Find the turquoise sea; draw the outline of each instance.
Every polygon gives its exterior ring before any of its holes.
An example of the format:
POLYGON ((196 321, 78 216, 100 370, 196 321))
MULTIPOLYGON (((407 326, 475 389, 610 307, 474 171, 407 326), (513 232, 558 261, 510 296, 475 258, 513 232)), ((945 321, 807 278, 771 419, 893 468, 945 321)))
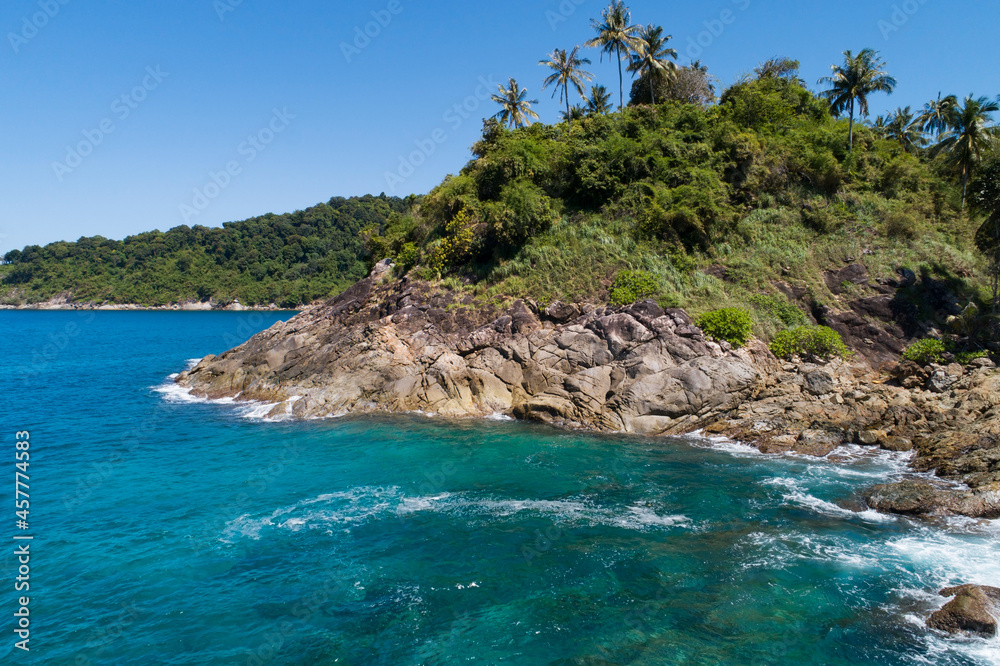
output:
POLYGON ((0 378, 3 402, 0 507, 2 593, 0 662, 7 664, 272 664, 428 665, 879 664, 1000 664, 998 640, 945 640, 923 628, 923 619, 944 601, 933 593, 949 583, 1000 583, 1000 524, 971 521, 929 523, 874 514, 856 502, 858 489, 904 471, 904 456, 843 448, 828 460, 764 456, 725 441, 594 436, 504 421, 456 422, 418 415, 305 422, 266 422, 262 406, 200 403, 170 385, 168 377, 207 353, 219 353, 292 313, 52 312, 0 312, 6 367, 0 378), (15 648, 15 535, 30 534, 30 653, 15 648), (15 434, 30 431, 30 530, 15 529, 15 434))

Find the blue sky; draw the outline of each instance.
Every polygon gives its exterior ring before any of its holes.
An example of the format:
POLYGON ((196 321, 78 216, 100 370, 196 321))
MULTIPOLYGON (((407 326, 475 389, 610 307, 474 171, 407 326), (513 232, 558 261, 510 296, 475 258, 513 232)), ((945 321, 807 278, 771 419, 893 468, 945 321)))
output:
MULTIPOLYGON (((7 0, 0 9, 0 73, 6 93, 0 153, 0 250, 100 234, 112 238, 185 224, 215 225, 260 214, 298 210, 338 195, 423 193, 463 166, 487 116, 495 113, 485 88, 513 76, 542 102, 536 109, 547 123, 558 119, 559 103, 540 89, 544 73, 536 62, 554 49, 580 44, 591 36, 590 22, 606 3, 596 0, 510 0, 500 3, 378 1, 152 0, 7 0), (422 146, 426 156, 399 184, 385 177, 422 146), (354 41, 366 28, 375 37, 354 41)), ((874 114, 907 105, 918 107, 938 93, 1000 94, 1000 56, 993 43, 1000 20, 1000 4, 969 0, 845 0, 835 3, 747 0, 670 3, 638 0, 631 1, 634 22, 663 24, 685 64, 697 54, 724 86, 768 56, 785 55, 801 60, 803 77, 813 86, 846 49, 876 48, 900 83, 895 95, 873 98, 874 114)), ((616 66, 590 50, 596 81, 617 88, 616 66)))

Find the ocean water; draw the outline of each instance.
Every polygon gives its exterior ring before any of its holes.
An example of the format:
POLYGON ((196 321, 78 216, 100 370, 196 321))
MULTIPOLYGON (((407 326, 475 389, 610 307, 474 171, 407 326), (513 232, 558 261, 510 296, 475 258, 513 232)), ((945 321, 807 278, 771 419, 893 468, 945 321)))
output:
POLYGON ((142 313, 0 312, 6 369, 1 376, 3 454, 3 528, 0 662, 15 664, 541 664, 1000 664, 1000 641, 944 638, 924 629, 923 620, 943 602, 934 592, 945 585, 972 582, 1000 584, 998 524, 985 521, 924 522, 866 512, 856 499, 860 488, 904 472, 905 456, 846 448, 826 460, 764 456, 725 441, 592 436, 505 421, 455 422, 421 415, 298 422, 263 419, 264 406, 196 402, 166 381, 195 358, 223 351, 290 313, 142 313), (31 534, 30 653, 15 649, 14 533, 31 534), (16 431, 30 431, 30 531, 14 528, 14 440, 16 431))

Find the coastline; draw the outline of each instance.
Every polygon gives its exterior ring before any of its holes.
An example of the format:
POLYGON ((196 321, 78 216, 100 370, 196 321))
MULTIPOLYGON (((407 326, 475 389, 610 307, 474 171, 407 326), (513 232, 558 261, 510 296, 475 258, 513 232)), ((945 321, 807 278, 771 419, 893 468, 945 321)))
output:
POLYGON ((284 308, 272 303, 267 306, 246 306, 238 303, 225 305, 217 303, 175 303, 159 306, 150 306, 132 303, 128 304, 109 304, 62 302, 55 302, 49 301, 44 303, 15 305, 0 305, 0 311, 153 311, 211 312, 215 311, 242 312, 299 312, 307 306, 301 306, 297 308, 284 308))
POLYGON ((370 277, 325 304, 315 305, 221 356, 207 356, 175 380, 195 397, 273 405, 266 417, 304 420, 349 415, 420 412, 454 418, 505 416, 572 429, 649 436, 684 435, 700 431, 754 446, 765 453, 793 453, 823 458, 844 444, 913 454, 914 479, 872 489, 865 501, 881 512, 923 516, 954 515, 986 519, 1000 517, 1000 374, 986 358, 966 366, 897 367, 894 375, 876 370, 863 358, 825 363, 811 361, 781 362, 758 340, 738 350, 706 338, 683 310, 663 310, 650 300, 620 309, 554 302, 545 307, 519 300, 505 309, 477 305, 419 282, 383 282, 370 277))

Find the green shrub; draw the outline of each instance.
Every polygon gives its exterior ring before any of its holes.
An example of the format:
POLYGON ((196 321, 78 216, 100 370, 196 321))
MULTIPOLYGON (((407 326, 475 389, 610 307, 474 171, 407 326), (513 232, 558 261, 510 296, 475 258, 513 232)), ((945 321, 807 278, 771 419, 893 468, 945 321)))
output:
POLYGON ((989 354, 984 351, 976 351, 974 352, 963 352, 955 355, 955 361, 962 365, 969 365, 973 361, 982 358, 988 358, 989 354))
POLYGON ((498 201, 484 204, 485 218, 488 225, 491 238, 502 248, 513 248, 520 247, 529 239, 549 229, 558 217, 553 207, 553 200, 529 180, 521 179, 505 187, 498 201))
POLYGON ((416 265, 419 259, 419 249, 415 243, 404 243, 396 258, 396 262, 400 268, 401 273, 405 274, 416 265))
POLYGON ((906 349, 902 355, 903 360, 911 361, 922 365, 926 365, 932 363, 941 363, 947 350, 944 342, 936 339, 924 339, 916 342, 906 349))
POLYGON ((829 327, 821 326, 802 326, 778 333, 770 346, 771 350, 778 358, 789 359, 795 356, 812 356, 827 360, 834 358, 843 358, 849 356, 851 352, 846 346, 838 333, 829 327))
POLYGON ((619 273, 612 286, 611 291, 610 301, 613 306, 622 307, 656 295, 659 291, 659 285, 653 276, 647 272, 626 270, 619 273))
POLYGON ((749 312, 734 308, 726 308, 706 313, 699 317, 695 323, 700 328, 709 336, 717 340, 723 340, 729 343, 735 348, 739 348, 745 345, 752 338, 753 326, 753 320, 749 312))
POLYGON ((762 294, 757 294, 750 297, 749 302, 757 308, 771 315, 788 327, 805 326, 809 324, 809 319, 802 310, 783 298, 762 294))
POLYGON ((891 238, 904 239, 912 239, 917 236, 918 228, 918 224, 915 218, 910 214, 900 211, 895 211, 888 214, 885 218, 885 234, 891 238))

